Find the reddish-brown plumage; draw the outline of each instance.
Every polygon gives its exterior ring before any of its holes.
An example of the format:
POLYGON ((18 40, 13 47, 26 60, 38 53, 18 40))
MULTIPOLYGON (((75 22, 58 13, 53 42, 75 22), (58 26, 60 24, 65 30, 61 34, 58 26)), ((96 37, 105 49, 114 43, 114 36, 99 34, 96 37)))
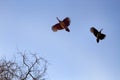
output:
POLYGON ((57 30, 61 30, 64 29, 69 32, 70 32, 69 28, 68 27, 70 24, 70 18, 67 17, 61 21, 57 18, 57 20, 60 22, 52 26, 52 29, 55 33, 57 30))

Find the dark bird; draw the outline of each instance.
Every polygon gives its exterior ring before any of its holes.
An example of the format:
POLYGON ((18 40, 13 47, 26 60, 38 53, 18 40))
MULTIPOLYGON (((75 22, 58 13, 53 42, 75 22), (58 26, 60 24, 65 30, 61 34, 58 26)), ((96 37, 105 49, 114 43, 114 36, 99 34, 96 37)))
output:
POLYGON ((67 17, 61 21, 61 20, 58 19, 58 17, 56 17, 59 22, 59 23, 56 24, 52 26, 52 29, 55 33, 57 30, 61 30, 64 29, 68 32, 70 32, 70 29, 68 27, 70 24, 70 18, 67 17))
POLYGON ((91 27, 90 30, 94 35, 97 39, 96 40, 98 44, 99 42, 99 40, 102 40, 107 36, 104 34, 100 32, 104 29, 102 29, 99 31, 93 27, 91 27))

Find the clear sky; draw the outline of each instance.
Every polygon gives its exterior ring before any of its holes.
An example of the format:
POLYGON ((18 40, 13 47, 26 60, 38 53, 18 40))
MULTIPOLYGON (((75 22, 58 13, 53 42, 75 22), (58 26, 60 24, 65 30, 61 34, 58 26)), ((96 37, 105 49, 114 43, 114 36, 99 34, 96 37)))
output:
POLYGON ((41 56, 48 60, 49 64, 47 74, 49 75, 48 79, 51 80, 120 80, 120 31, 119 33, 120 27, 120 0, 0 0, 0 58, 5 57, 9 58, 15 54, 16 54, 17 50, 17 48, 22 51, 26 50, 37 53, 41 56), (71 20, 71 23, 69 27, 71 31, 72 32, 67 32, 63 30, 57 32, 53 32, 51 29, 52 25, 56 24, 58 22, 55 17, 59 17, 61 20, 68 16, 71 20), (107 34, 106 35, 106 38, 99 43, 97 44, 96 40, 92 33, 90 31, 90 27, 93 27, 92 26, 96 27, 99 31, 102 27, 103 29, 103 33, 107 34))

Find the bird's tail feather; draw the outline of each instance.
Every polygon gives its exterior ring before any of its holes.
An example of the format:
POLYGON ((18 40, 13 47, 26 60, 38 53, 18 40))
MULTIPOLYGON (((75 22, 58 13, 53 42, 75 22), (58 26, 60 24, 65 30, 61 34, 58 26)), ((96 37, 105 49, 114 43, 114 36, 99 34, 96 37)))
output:
POLYGON ((70 29, 68 28, 64 29, 69 32, 70 32, 70 29))

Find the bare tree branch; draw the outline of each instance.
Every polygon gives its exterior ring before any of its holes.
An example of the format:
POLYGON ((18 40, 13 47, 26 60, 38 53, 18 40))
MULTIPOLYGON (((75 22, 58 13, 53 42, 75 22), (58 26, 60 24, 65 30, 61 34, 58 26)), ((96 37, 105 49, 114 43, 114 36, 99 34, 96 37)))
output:
POLYGON ((0 80, 40 80, 44 79, 44 76, 46 72, 47 68, 47 62, 44 58, 40 57, 35 54, 29 53, 31 54, 27 54, 26 52, 19 52, 20 56, 19 58, 22 59, 20 63, 19 62, 11 61, 12 60, 8 61, 4 59, 0 60, 0 80))

